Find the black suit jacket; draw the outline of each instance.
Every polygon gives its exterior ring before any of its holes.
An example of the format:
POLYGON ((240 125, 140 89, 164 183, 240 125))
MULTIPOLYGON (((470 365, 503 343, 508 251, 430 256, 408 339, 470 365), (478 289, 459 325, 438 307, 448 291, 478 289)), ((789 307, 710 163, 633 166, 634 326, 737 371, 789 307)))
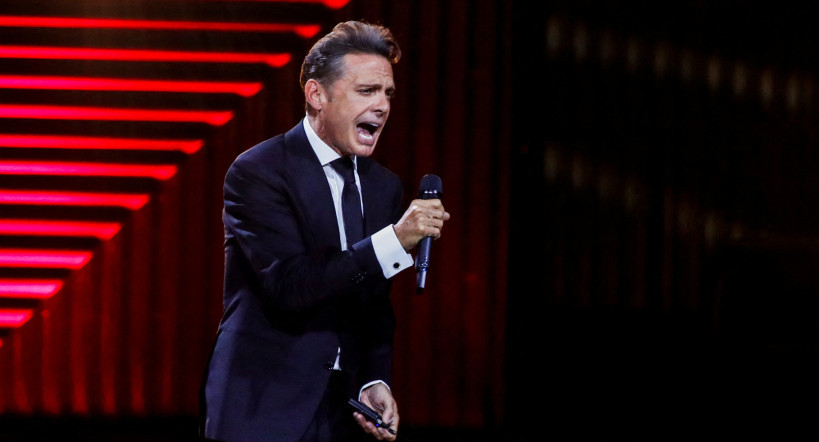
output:
POLYGON ((312 418, 327 385, 332 364, 341 346, 341 367, 351 377, 350 397, 365 383, 377 379, 391 382, 394 317, 389 298, 390 282, 384 278, 369 236, 400 218, 402 192, 399 178, 367 157, 357 159, 364 209, 366 238, 342 253, 337 221, 327 179, 300 123, 287 133, 262 142, 240 155, 228 170, 224 187, 225 267, 224 313, 205 379, 205 437, 226 441, 297 441, 312 418))

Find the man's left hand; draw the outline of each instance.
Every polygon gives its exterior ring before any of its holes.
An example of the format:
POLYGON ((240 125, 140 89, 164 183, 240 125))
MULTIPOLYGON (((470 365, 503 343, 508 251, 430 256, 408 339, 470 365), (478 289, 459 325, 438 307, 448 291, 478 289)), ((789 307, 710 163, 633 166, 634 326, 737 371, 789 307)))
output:
MULTIPOLYGON (((397 434, 399 421, 399 417, 396 403, 389 389, 383 383, 377 383, 367 388, 362 392, 360 400, 365 404, 380 414, 385 424, 397 434)), ((396 435, 391 434, 383 427, 379 428, 369 421, 360 413, 354 411, 354 417, 360 426, 368 433, 372 434, 376 439, 392 441, 396 440, 396 435)))

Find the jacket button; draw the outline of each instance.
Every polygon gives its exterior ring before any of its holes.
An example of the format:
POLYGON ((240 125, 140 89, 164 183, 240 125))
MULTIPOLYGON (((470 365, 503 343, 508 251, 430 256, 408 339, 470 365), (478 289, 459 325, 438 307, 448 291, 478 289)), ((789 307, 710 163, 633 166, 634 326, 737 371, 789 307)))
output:
POLYGON ((365 279, 366 275, 366 273, 359 273, 351 278, 352 282, 356 283, 360 283, 365 279))

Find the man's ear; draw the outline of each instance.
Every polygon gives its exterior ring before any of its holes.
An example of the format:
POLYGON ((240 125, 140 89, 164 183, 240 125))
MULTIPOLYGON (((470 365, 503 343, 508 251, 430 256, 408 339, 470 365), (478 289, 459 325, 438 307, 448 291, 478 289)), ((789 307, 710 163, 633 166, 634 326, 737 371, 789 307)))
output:
POLYGON ((307 103, 314 109, 321 110, 327 98, 325 89, 314 79, 311 79, 306 82, 304 87, 305 101, 307 103))

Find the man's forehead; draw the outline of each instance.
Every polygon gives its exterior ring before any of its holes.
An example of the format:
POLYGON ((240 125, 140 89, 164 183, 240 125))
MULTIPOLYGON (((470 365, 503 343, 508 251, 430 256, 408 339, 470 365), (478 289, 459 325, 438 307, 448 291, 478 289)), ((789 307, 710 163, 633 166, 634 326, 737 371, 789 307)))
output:
POLYGON ((392 78, 393 74, 392 65, 385 57, 375 54, 346 54, 343 59, 344 61, 344 72, 342 77, 354 77, 371 74, 374 75, 386 75, 392 78))

